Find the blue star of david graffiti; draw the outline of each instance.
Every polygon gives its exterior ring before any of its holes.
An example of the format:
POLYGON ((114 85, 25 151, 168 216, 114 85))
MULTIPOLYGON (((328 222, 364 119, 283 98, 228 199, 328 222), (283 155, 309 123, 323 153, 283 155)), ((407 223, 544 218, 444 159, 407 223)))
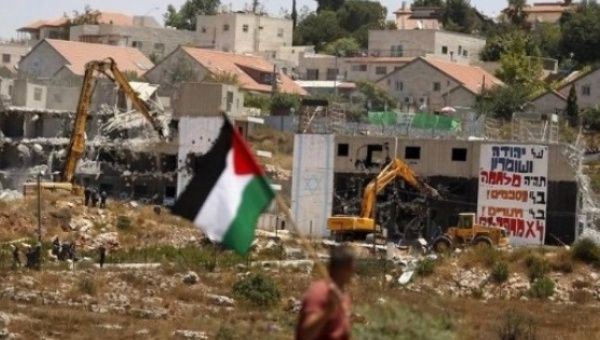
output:
POLYGON ((310 175, 305 177, 304 182, 305 182, 304 189, 310 193, 313 194, 318 190, 320 185, 320 181, 318 177, 314 175, 310 175))

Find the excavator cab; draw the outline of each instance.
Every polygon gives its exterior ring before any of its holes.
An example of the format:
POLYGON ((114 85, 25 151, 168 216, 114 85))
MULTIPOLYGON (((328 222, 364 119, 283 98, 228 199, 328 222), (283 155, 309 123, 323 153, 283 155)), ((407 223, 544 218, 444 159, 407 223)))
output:
POLYGON ((460 213, 458 217, 458 228, 463 229, 472 229, 474 225, 475 219, 475 214, 473 213, 460 213))

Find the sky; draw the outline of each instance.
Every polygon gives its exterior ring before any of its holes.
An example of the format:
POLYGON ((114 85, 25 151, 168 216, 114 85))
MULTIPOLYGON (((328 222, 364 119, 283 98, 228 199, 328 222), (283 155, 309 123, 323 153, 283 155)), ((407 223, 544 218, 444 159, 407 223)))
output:
MULTIPOLYGON (((153 15, 162 21, 162 16, 168 4, 179 6, 186 0, 0 0, 1 5, 0 16, 0 38, 8 39, 16 37, 16 29, 36 20, 41 19, 61 17, 65 13, 71 14, 75 10, 82 11, 87 4, 94 9, 123 12, 132 15, 153 15)), ((506 4, 507 0, 471 0, 472 4, 489 16, 496 16, 506 4)), ((270 14, 277 15, 281 12, 282 7, 287 8, 291 7, 292 0, 262 0, 261 2, 270 14)), ((251 3, 251 0, 221 0, 223 5, 230 6, 235 10, 243 9, 246 4, 251 3)), ((388 8, 388 14, 401 7, 402 0, 382 0, 381 3, 388 8)), ((298 8, 306 5, 313 9, 317 3, 313 0, 297 0, 298 8)))

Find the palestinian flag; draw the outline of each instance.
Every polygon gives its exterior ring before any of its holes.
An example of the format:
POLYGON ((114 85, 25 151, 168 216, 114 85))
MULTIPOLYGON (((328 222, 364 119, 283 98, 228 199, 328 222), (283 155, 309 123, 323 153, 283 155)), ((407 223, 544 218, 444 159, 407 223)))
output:
POLYGON ((224 117, 225 121, 219 136, 211 150, 197 160, 194 169, 195 173, 192 179, 173 207, 173 213, 192 221, 197 226, 213 241, 218 242, 240 254, 246 254, 253 242, 257 220, 259 216, 270 204, 275 195, 262 168, 258 163, 241 135, 231 124, 228 119, 224 117))

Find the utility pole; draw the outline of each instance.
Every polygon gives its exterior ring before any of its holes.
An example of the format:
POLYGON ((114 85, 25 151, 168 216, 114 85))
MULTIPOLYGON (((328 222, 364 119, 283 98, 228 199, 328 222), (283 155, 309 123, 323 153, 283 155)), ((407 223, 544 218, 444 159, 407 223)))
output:
POLYGON ((43 174, 42 172, 41 172, 37 174, 37 202, 37 206, 38 232, 38 242, 40 242, 41 244, 42 238, 42 232, 41 223, 42 225, 41 218, 41 211, 42 207, 41 200, 41 191, 42 193, 41 186, 41 178, 43 174))
POLYGON ((253 0, 252 5, 252 13, 257 14, 258 6, 259 8, 259 0, 253 0))
POLYGON ((298 15, 297 11, 296 0, 293 0, 292 3, 292 9, 291 18, 293 22, 293 30, 295 30, 297 25, 297 19, 298 15))

